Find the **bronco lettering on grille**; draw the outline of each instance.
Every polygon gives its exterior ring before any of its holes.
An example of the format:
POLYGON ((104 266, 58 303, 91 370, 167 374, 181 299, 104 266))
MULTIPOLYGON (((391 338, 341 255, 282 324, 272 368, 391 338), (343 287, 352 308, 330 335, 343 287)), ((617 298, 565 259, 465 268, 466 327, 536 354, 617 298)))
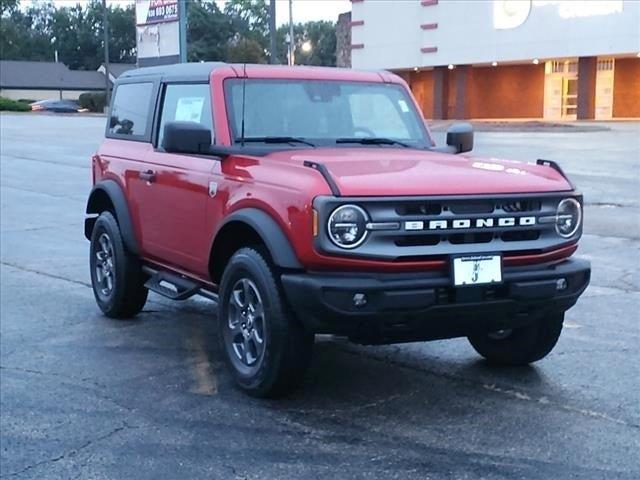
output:
POLYGON ((443 219, 435 220, 431 220, 427 222, 417 221, 408 221, 404 223, 405 230, 440 230, 455 229, 459 230, 475 228, 511 227, 522 226, 533 226, 538 222, 535 216, 524 216, 522 217, 479 218, 473 219, 457 219, 449 220, 443 219))

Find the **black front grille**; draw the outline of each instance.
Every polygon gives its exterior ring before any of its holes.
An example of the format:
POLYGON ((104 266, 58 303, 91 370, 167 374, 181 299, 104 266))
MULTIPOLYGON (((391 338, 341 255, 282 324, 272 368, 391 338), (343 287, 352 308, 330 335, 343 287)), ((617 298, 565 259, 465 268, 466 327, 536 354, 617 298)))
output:
POLYGON ((446 207, 446 209, 457 215, 482 214, 488 214, 493 212, 495 208, 495 204, 493 202, 489 201, 480 202, 476 201, 469 201, 471 202, 459 203, 452 203, 446 207))
POLYGON ((327 237, 319 237, 317 249, 331 254, 386 259, 397 262, 421 261, 438 258, 447 258, 451 255, 500 252, 544 251, 562 246, 579 238, 581 230, 571 239, 562 238, 555 231, 555 217, 558 203, 570 194, 513 195, 440 197, 355 197, 349 198, 317 197, 313 205, 321 214, 321 221, 325 225, 329 215, 339 204, 350 203, 357 204, 369 214, 371 227, 366 240, 358 248, 348 251, 333 245, 327 237))
POLYGON ((509 213, 526 212, 540 212, 543 203, 539 200, 517 200, 515 201, 510 201, 501 203, 500 208, 504 211, 509 213))
POLYGON ((395 210, 396 214, 402 217, 407 216, 432 215, 440 215, 442 211, 442 205, 438 203, 422 202, 406 202, 396 207, 395 210))
POLYGON ((408 236, 398 237, 395 241, 395 245, 399 247, 418 246, 432 246, 437 245, 440 241, 440 237, 436 235, 424 235, 420 236, 416 235, 417 236, 408 236))
POLYGON ((484 233, 481 232, 477 233, 462 233, 449 235, 447 239, 451 244, 456 245, 468 244, 479 243, 487 243, 491 242, 494 237, 494 234, 489 232, 484 233))
POLYGON ((531 230, 508 231, 501 234, 501 239, 506 242, 528 241, 537 240, 540 236, 540 230, 530 229, 531 230))
MULTIPOLYGON (((502 199, 484 198, 480 199, 456 199, 447 201, 423 202, 409 200, 395 205, 391 218, 386 215, 380 221, 396 221, 402 226, 393 240, 395 246, 401 248, 437 246, 484 245, 494 242, 532 242, 540 239, 542 231, 553 226, 549 224, 540 224, 537 219, 546 212, 550 217, 555 214, 556 199, 550 202, 545 207, 543 200, 532 198, 514 199, 510 198, 502 199), (519 222, 522 217, 535 219, 535 225, 499 225, 501 219, 519 222)), ((386 214, 381 208, 380 214, 386 214)))

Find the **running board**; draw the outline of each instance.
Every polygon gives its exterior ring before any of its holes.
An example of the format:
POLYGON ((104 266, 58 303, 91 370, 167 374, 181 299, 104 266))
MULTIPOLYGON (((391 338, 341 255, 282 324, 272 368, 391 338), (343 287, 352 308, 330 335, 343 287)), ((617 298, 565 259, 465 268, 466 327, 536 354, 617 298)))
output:
POLYGON ((160 272, 148 268, 144 268, 145 273, 149 274, 149 278, 144 285, 147 289, 173 300, 185 300, 199 293, 200 285, 193 281, 183 277, 166 272, 160 272))

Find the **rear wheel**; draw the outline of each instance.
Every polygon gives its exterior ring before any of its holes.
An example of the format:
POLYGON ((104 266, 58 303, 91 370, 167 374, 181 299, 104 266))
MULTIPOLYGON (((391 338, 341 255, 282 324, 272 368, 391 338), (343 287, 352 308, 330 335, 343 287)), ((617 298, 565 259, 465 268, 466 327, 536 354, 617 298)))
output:
POLYGON ((224 271, 220 286, 218 313, 218 329, 226 362, 240 388, 253 396, 272 397, 287 393, 301 381, 310 361, 314 336, 306 332, 293 316, 285 302, 271 262, 266 254, 252 248, 242 248, 233 255, 224 271))
POLYGON ((555 313, 551 317, 527 326, 485 334, 475 335, 468 338, 471 344, 476 351, 490 362, 499 365, 525 365, 540 360, 550 353, 556 344, 562 330, 564 313, 555 313))
POLYGON ((95 298, 98 305, 105 315, 112 318, 128 318, 134 316, 141 311, 146 302, 148 291, 144 286, 145 278, 138 258, 126 250, 116 219, 110 212, 102 212, 96 221, 92 232, 90 250, 90 264, 92 285, 95 298))

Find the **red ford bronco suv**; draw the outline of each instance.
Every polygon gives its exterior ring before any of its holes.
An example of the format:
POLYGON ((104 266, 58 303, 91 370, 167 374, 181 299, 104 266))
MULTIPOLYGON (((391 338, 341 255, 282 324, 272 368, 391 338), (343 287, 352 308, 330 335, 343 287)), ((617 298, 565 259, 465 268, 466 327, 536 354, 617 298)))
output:
POLYGON ((217 301, 218 332, 227 364, 240 387, 257 397, 281 394, 299 382, 310 360, 314 334, 337 334, 363 345, 467 337, 477 352, 495 364, 521 365, 539 360, 551 352, 561 332, 564 315, 589 284, 590 263, 572 257, 582 232, 582 198, 557 164, 543 159, 531 164, 455 155, 472 150, 473 133, 469 124, 453 125, 444 146, 437 147, 404 80, 388 72, 362 72, 343 69, 202 63, 145 68, 125 73, 116 82, 104 141, 92 159, 93 186, 86 209, 85 234, 89 241, 92 285, 99 308, 109 317, 126 318, 141 312, 149 290, 179 301, 198 294, 217 301))

